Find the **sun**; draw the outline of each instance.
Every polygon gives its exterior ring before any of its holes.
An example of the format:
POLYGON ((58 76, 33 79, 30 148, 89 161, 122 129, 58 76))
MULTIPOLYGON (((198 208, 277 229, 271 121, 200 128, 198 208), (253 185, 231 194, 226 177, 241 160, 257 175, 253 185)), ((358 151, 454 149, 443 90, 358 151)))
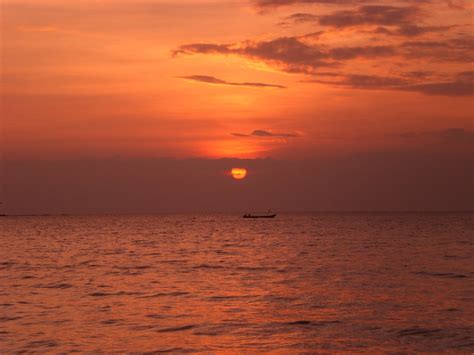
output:
POLYGON ((244 168, 232 168, 231 172, 230 173, 233 178, 237 180, 241 180, 245 178, 247 175, 247 170, 244 168))

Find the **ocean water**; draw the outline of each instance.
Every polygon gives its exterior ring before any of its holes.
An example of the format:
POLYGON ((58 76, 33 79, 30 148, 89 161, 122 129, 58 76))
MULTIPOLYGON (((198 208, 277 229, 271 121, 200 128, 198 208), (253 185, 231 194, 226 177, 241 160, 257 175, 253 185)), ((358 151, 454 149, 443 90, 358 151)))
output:
POLYGON ((0 224, 0 348, 1 353, 20 352, 231 352, 330 353, 341 352, 382 353, 433 352, 470 353, 474 351, 474 316, 473 213, 321 213, 317 214, 279 215, 273 220, 246 220, 237 215, 71 216, 29 217, 1 217, 0 224))

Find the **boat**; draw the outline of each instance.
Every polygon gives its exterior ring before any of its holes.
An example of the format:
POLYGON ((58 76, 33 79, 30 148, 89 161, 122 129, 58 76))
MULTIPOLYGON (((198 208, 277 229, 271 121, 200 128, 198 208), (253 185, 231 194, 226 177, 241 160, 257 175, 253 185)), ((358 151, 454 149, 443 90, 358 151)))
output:
POLYGON ((253 219, 262 218, 275 218, 276 214, 277 213, 265 214, 261 214, 255 215, 248 213, 243 215, 243 218, 255 218, 253 219))

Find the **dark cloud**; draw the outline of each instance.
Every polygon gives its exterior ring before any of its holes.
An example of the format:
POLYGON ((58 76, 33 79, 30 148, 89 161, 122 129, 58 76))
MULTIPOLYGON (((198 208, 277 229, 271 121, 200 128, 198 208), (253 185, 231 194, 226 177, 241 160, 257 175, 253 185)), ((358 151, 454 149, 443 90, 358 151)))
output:
MULTIPOLYGON (((341 73, 338 80, 325 80, 317 79, 306 81, 316 83, 328 84, 336 86, 350 87, 351 88, 372 90, 387 89, 391 89, 398 88, 403 85, 406 85, 409 81, 405 79, 397 77, 392 77, 372 75, 352 74, 343 74, 341 73)), ((332 75, 330 76, 337 77, 336 75, 332 75)))
POLYGON ((451 81, 441 82, 436 82, 424 83, 412 85, 405 86, 400 88, 401 90, 410 91, 414 91, 430 95, 457 96, 470 96, 474 95, 474 71, 465 71, 457 74, 451 81))
POLYGON ((400 52, 408 59, 416 59, 431 60, 439 62, 474 62, 474 36, 470 35, 459 35, 457 36, 446 40, 416 41, 408 41, 400 44, 400 52))
POLYGON ((444 143, 463 144, 467 143, 469 144, 474 143, 474 131, 461 128, 450 128, 442 130, 437 131, 419 132, 406 132, 397 136, 401 138, 410 140, 428 138, 433 138, 444 143))
POLYGON ((419 83, 417 80, 421 80, 430 75, 429 73, 419 72, 414 72, 412 77, 405 75, 404 77, 368 75, 362 75, 340 74, 339 77, 332 75, 334 77, 339 79, 328 80, 314 79, 305 82, 311 82, 358 89, 373 90, 390 90, 409 91, 416 92, 428 95, 451 96, 465 96, 474 95, 474 75, 470 72, 463 72, 457 75, 452 81, 442 82, 419 83))
POLYGON ((385 27, 377 27, 372 33, 394 36, 408 37, 412 37, 421 36, 429 33, 444 32, 456 27, 457 26, 420 26, 413 24, 404 24, 406 25, 399 26, 394 29, 390 29, 385 27))
POLYGON ((420 11, 418 7, 411 6, 407 7, 383 6, 362 6, 354 10, 348 10, 338 11, 328 15, 319 16, 319 23, 322 25, 340 28, 363 25, 391 25, 410 24, 420 16, 420 11))
MULTIPOLYGON (((333 0, 253 0, 258 7, 276 7, 285 5, 308 4, 349 5, 328 13, 317 13, 297 12, 285 18, 286 23, 313 23, 328 27, 323 31, 297 36, 284 36, 267 40, 251 40, 227 44, 195 43, 182 45, 172 53, 175 55, 214 54, 239 56, 264 63, 280 70, 290 73, 311 75, 313 82, 357 89, 413 91, 428 95, 465 96, 473 94, 472 72, 467 72, 457 75, 430 72, 419 68, 434 68, 430 65, 436 63, 450 64, 452 68, 446 68, 446 72, 451 72, 454 64, 461 70, 461 65, 474 62, 474 37, 471 32, 472 24, 425 24, 425 19, 430 15, 431 7, 422 4, 443 5, 447 8, 460 5, 463 1, 429 0, 400 0, 394 5, 391 1, 333 0), (354 46, 328 44, 325 40, 332 37, 330 32, 353 27, 360 34, 370 34, 365 43, 358 40, 354 46), (366 70, 356 73, 349 69, 360 59, 371 60, 362 66, 366 70), (379 33, 384 36, 372 36, 379 33), (386 36, 393 36, 389 40, 386 36)), ((230 83, 213 78, 188 78, 188 79, 222 84, 235 85, 240 83, 230 83)))
POLYGON ((337 5, 344 5, 358 3, 363 3, 368 1, 366 0, 253 0, 253 2, 257 7, 262 8, 273 8, 282 6, 302 4, 316 4, 337 5))
POLYGON ((175 56, 180 54, 199 53, 207 54, 220 53, 224 54, 227 53, 232 53, 232 50, 230 49, 230 45, 224 44, 216 44, 198 43, 193 44, 183 45, 179 49, 172 52, 175 56))
MULTIPOLYGON (((319 36, 317 32, 306 36, 290 37, 281 37, 273 40, 256 42, 248 41, 236 44, 223 45, 205 44, 190 44, 179 47, 174 53, 179 54, 185 54, 210 53, 228 55, 238 55, 265 62, 287 72, 317 75, 320 68, 341 67, 345 62, 361 58, 370 59, 395 57, 400 56, 408 60, 415 59, 430 60, 436 62, 473 62, 474 42, 472 36, 461 35, 444 41, 406 41, 398 48, 386 45, 379 45, 329 48, 325 46, 306 41, 307 36, 319 36)), ((429 95, 456 96, 465 96, 473 94, 473 71, 466 71, 446 80, 425 82, 432 77, 432 73, 420 71, 413 71, 406 73, 401 73, 397 76, 382 76, 370 74, 341 74, 330 72, 320 76, 333 77, 333 80, 309 80, 313 82, 362 89, 382 90, 393 89, 417 92, 429 95)), ((233 83, 206 76, 192 76, 185 79, 217 84, 230 85, 263 86, 281 87, 282 86, 259 83, 233 83)))
POLYGON ((267 88, 267 87, 274 88, 287 88, 284 86, 264 83, 254 82, 230 82, 219 79, 211 76, 199 75, 193 75, 189 76, 183 76, 178 78, 199 82, 219 85, 238 86, 254 87, 267 88))
POLYGON ((447 82, 429 83, 425 84, 411 85, 398 88, 405 91, 413 91, 429 95, 456 96, 470 96, 474 95, 474 86, 472 82, 461 80, 456 80, 458 81, 447 82))
MULTIPOLYGON (((373 3, 377 0, 252 0, 253 4, 258 8, 263 10, 268 9, 275 8, 283 6, 300 5, 309 5, 313 4, 330 5, 349 5, 360 4, 373 3)), ((428 3, 432 2, 434 0, 400 0, 400 2, 417 4, 428 3)), ((450 3, 457 5, 459 2, 464 4, 464 0, 446 0, 450 3)), ((461 8, 458 5, 457 8, 461 8)))
MULTIPOLYGON (((322 32, 315 32, 303 36, 281 37, 265 41, 247 41, 231 44, 196 43, 183 45, 173 51, 174 55, 210 54, 237 55, 265 62, 286 72, 295 73, 314 74, 320 67, 339 67, 347 61, 360 58, 371 59, 395 57, 399 56, 407 60, 418 60, 440 62, 451 62, 468 63, 474 61, 474 36, 461 34, 447 40, 404 41, 397 46, 393 45, 376 45, 337 47, 332 48, 316 42, 322 32)), ((437 31, 440 29, 432 27, 430 31, 437 31)))
POLYGON ((285 18, 285 21, 289 22, 298 23, 316 22, 319 20, 319 16, 314 14, 306 13, 295 13, 285 18))
POLYGON ((426 34, 427 33, 441 32, 449 30, 455 26, 420 26, 412 24, 405 24, 407 25, 400 26, 395 32, 396 35, 404 36, 409 37, 417 36, 426 34))
POLYGON ((328 66, 332 64, 328 61, 328 56, 319 47, 307 44, 297 37, 283 37, 272 40, 256 42, 247 41, 239 45, 230 45, 223 48, 206 44, 190 44, 182 46, 175 50, 173 54, 187 54, 208 53, 207 48, 213 48, 213 53, 238 55, 260 60, 274 64, 289 72, 311 72, 312 69, 322 66, 328 66))
POLYGON ((318 67, 327 67, 341 65, 340 61, 350 60, 357 58, 366 58, 370 59, 395 55, 395 48, 388 46, 366 46, 329 48, 315 44, 308 43, 304 40, 309 36, 316 36, 320 33, 313 33, 308 35, 296 37, 281 37, 273 40, 256 42, 248 41, 238 44, 224 45, 202 44, 193 44, 183 45, 173 52, 175 55, 184 54, 208 54, 239 55, 273 64, 285 71, 293 73, 313 73, 318 67))
MULTIPOLYGON (((413 33, 422 31, 422 27, 417 26, 414 22, 420 17, 421 12, 418 7, 413 7, 377 6, 374 5, 370 6, 362 6, 356 9, 339 11, 326 15, 319 15, 308 13, 295 13, 285 18, 285 21, 296 23, 316 22, 324 26, 328 26, 337 28, 341 28, 364 25, 395 26, 401 26, 399 32, 413 33)), ((379 27, 377 31, 393 33, 384 27, 379 27)))
POLYGON ((372 89, 387 88, 394 88, 406 84, 407 81, 404 79, 396 77, 390 77, 370 75, 349 75, 346 79, 347 84, 354 88, 372 89))
POLYGON ((393 56, 396 52, 394 48, 390 46, 360 46, 358 47, 344 47, 334 48, 328 51, 328 56, 336 60, 346 60, 358 58, 375 58, 393 56))
POLYGON ((321 76, 326 77, 340 77, 341 75, 340 73, 334 72, 319 72, 319 71, 315 73, 316 76, 321 77, 321 76))
POLYGON ((239 50, 239 54, 267 61, 277 62, 281 64, 285 64, 291 67, 305 66, 316 67, 326 65, 325 60, 327 57, 320 47, 305 43, 296 37, 282 37, 273 40, 247 43, 244 47, 239 50))
POLYGON ((309 13, 295 13, 285 18, 283 24, 318 23, 324 26, 329 26, 335 28, 342 28, 359 26, 364 25, 376 25, 379 26, 372 31, 366 31, 369 33, 381 34, 395 36, 411 37, 420 36, 429 33, 440 32, 449 30, 459 26, 420 26, 421 10, 417 7, 412 6, 406 7, 384 6, 373 6, 362 6, 353 10, 338 11, 328 15, 321 16, 309 13))
POLYGON ((269 137, 278 138, 294 138, 299 137, 299 135, 292 133, 273 133, 269 131, 263 130, 254 130, 252 133, 248 134, 236 133, 232 133, 232 135, 239 137, 254 137, 265 138, 269 137))

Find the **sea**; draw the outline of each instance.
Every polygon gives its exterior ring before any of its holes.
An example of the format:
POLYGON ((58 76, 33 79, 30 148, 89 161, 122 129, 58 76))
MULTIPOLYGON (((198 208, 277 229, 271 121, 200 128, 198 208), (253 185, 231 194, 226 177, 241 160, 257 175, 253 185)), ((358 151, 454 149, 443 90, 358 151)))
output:
POLYGON ((0 353, 64 353, 75 352, 98 353, 274 353, 289 354, 378 353, 407 354, 424 352, 473 354, 474 350, 474 304, 473 213, 307 213, 303 214, 280 214, 274 219, 244 219, 239 214, 67 216, 21 216, 0 218, 0 353))

